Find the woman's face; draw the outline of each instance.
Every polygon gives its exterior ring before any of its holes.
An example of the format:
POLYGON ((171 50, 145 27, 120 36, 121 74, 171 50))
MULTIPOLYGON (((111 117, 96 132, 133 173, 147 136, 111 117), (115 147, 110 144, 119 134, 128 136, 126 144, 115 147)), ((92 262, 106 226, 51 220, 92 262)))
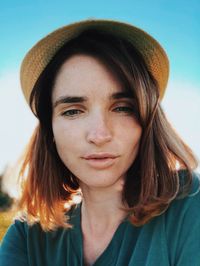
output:
POLYGON ((97 59, 88 55, 81 54, 71 56, 62 66, 57 75, 52 95, 53 113, 52 124, 55 141, 58 153, 65 166, 79 179, 80 185, 84 185, 95 188, 100 188, 113 186, 118 182, 123 180, 127 171, 135 159, 138 151, 142 130, 134 115, 134 107, 132 104, 132 99, 123 91, 123 86, 111 71, 97 59))

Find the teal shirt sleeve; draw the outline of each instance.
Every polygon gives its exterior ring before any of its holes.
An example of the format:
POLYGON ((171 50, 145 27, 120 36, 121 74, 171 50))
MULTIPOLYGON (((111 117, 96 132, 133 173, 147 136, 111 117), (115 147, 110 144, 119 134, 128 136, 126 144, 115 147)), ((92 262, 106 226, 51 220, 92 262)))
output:
POLYGON ((25 223, 16 220, 13 225, 10 226, 3 240, 2 244, 0 248, 0 266, 9 266, 13 265, 18 266, 28 266, 27 249, 26 244, 26 240, 25 223))
POLYGON ((194 174, 194 177, 191 191, 187 197, 183 199, 177 199, 172 203, 165 216, 166 218, 166 236, 168 245, 169 255, 172 265, 181 266, 200 266, 200 180, 198 176, 194 174))

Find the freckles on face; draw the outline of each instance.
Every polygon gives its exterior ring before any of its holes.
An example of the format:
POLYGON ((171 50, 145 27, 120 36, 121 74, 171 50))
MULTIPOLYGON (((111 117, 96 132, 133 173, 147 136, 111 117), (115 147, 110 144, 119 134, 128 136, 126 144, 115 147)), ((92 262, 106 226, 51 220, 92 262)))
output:
POLYGON ((53 110, 52 126, 57 150, 61 159, 66 166, 80 181, 83 184, 94 187, 100 187, 111 186, 120 180, 123 180, 127 171, 135 159, 138 151, 142 130, 135 116, 135 108, 132 100, 123 89, 123 85, 111 71, 97 59, 91 56, 82 54, 71 56, 62 66, 56 78, 52 96, 53 110))

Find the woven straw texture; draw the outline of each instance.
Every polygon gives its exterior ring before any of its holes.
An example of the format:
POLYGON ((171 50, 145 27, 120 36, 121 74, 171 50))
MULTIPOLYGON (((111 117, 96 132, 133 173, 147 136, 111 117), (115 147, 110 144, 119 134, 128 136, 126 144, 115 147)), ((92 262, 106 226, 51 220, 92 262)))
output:
POLYGON ((169 62, 166 53, 158 42, 148 34, 142 30, 129 24, 108 20, 87 20, 75 23, 74 23, 61 28, 51 33, 42 39, 28 52, 23 61, 21 67, 20 77, 22 90, 27 102, 29 102, 29 98, 32 90, 36 82, 40 75, 57 51, 68 41, 76 37, 82 32, 87 29, 92 28, 100 29, 111 34, 118 36, 127 40, 133 44, 135 48, 139 50, 143 56, 150 71, 158 83, 160 92, 160 98, 162 99, 166 88, 169 74, 169 62))

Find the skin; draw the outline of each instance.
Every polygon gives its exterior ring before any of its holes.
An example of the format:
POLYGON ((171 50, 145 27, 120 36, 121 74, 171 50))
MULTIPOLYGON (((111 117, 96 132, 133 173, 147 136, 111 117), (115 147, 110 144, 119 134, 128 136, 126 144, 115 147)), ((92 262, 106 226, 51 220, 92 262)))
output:
POLYGON ((134 106, 131 98, 123 95, 123 98, 115 99, 112 96, 123 92, 123 85, 111 71, 100 60, 88 55, 80 54, 71 56, 62 66, 57 75, 52 95, 53 112, 52 125, 54 137, 58 153, 61 159, 69 170, 78 178, 83 193, 82 214, 82 227, 84 243, 84 254, 86 262, 91 263, 95 261, 109 243, 117 227, 126 215, 125 211, 121 209, 122 205, 121 198, 121 192, 127 171, 135 159, 138 152, 142 129, 137 120, 134 113, 134 106), (114 158, 94 159, 86 160, 85 155, 96 153, 101 154, 106 152, 116 157, 114 158), (82 97, 86 100, 76 99, 76 102, 69 102, 67 97, 82 97))

